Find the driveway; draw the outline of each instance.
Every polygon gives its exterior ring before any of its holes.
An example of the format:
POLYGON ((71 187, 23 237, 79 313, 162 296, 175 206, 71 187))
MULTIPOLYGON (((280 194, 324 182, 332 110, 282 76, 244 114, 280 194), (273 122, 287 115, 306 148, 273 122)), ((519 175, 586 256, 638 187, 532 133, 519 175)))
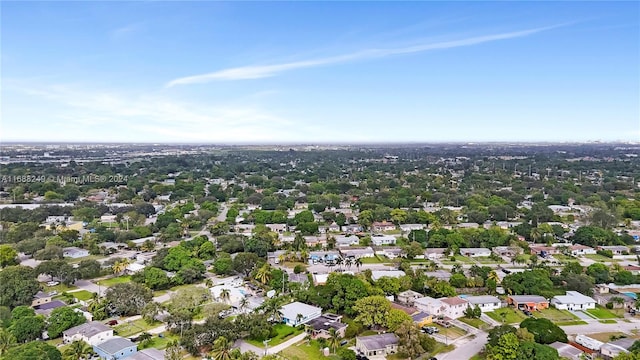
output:
POLYGON ((104 286, 99 286, 92 282, 88 280, 77 280, 73 285, 79 288, 80 289, 95 293, 97 293, 101 296, 104 296, 105 292, 106 291, 108 287, 104 286))
POLYGON ((456 344, 456 348, 450 352, 436 355, 436 358, 440 360, 454 360, 469 359, 480 352, 483 348, 487 342, 488 335, 484 332, 479 332, 475 334, 476 337, 469 341, 463 344, 456 344))
POLYGON ((576 316, 581 320, 590 321, 594 320, 595 319, 591 316, 582 311, 574 310, 569 310, 572 314, 576 316))

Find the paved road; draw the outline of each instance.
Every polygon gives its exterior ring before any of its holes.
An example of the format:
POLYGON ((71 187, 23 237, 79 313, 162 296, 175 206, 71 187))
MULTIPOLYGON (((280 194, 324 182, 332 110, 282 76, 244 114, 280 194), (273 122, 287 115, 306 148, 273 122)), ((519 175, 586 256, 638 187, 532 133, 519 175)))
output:
POLYGON ((105 292, 108 287, 104 286, 99 286, 89 280, 77 280, 73 285, 83 290, 89 291, 90 292, 97 293, 101 296, 104 296, 105 292))
POLYGON ((481 351, 486 343, 488 337, 487 333, 483 332, 479 332, 475 335, 476 337, 465 343, 455 344, 456 348, 450 352, 437 355, 436 358, 440 360, 456 360, 469 359, 481 351))

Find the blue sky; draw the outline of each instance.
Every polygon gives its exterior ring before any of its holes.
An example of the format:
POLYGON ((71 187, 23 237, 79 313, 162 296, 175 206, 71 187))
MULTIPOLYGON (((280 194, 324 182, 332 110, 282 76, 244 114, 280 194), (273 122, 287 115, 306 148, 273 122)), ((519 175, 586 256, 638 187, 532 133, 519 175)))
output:
POLYGON ((1 141, 51 141, 248 143, 508 141, 640 141, 640 3, 634 2, 307 2, 3 2, 1 9, 1 141))

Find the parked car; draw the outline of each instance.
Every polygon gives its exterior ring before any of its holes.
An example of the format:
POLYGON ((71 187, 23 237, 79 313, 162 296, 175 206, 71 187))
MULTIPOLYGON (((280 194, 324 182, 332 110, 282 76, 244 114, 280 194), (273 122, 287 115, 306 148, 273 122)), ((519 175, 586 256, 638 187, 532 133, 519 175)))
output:
POLYGON ((59 284, 59 282, 57 281, 50 281, 45 284, 48 286, 55 286, 59 284))
POLYGON ((113 326, 118 324, 118 321, 114 319, 115 320, 111 320, 107 322, 106 321, 106 325, 113 326))
POLYGON ((528 316, 532 316, 532 312, 528 310, 524 309, 526 310, 523 310, 523 313, 528 316))

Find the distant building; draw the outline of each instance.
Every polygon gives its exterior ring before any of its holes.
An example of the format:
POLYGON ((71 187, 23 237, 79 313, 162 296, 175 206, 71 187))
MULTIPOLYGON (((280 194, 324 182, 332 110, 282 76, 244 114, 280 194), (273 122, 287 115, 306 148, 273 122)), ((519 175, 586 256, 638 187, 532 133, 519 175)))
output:
POLYGON ((67 247, 63 248, 63 257, 74 258, 79 258, 89 256, 89 251, 85 249, 83 249, 76 247, 67 247))
POLYGON ((489 257, 491 254, 491 250, 487 248, 460 248, 460 254, 464 256, 473 257, 489 257))
POLYGON ((413 306, 416 299, 424 297, 423 296, 423 295, 417 292, 411 290, 407 290, 398 294, 396 297, 396 301, 402 304, 404 304, 409 306, 413 306))
POLYGON ((376 270, 372 271, 372 280, 376 281, 383 277, 389 277, 398 278, 406 275, 407 274, 403 271, 399 270, 376 270))
POLYGON ((382 334, 360 337, 356 337, 356 348, 359 353, 369 357, 377 356, 375 357, 383 357, 390 354, 396 353, 398 349, 399 339, 394 333, 386 333, 382 334))
POLYGON ((366 258, 371 258, 375 256, 375 254, 374 250, 370 247, 355 249, 348 248, 344 248, 340 249, 340 251, 344 258, 351 258, 355 259, 366 258))
POLYGON ((31 306, 33 307, 41 305, 48 303, 52 301, 52 297, 49 294, 42 291, 38 291, 34 296, 31 306))
POLYGON ((424 253, 425 253, 425 257, 430 260, 435 260, 440 259, 444 257, 447 250, 446 248, 427 248, 424 253))
POLYGON ((371 237, 371 243, 376 246, 389 245, 395 245, 396 243, 396 237, 391 235, 386 235, 376 234, 372 236, 371 237))
POLYGON ((600 348, 600 354, 603 358, 608 360, 614 358, 623 353, 629 353, 629 349, 633 344, 637 340, 632 338, 623 338, 621 339, 603 344, 600 348))
POLYGON ((558 352, 558 353, 561 358, 565 358, 571 360, 582 360, 584 352, 581 350, 569 344, 558 342, 553 343, 548 346, 555 348, 558 352))
POLYGON ((149 348, 137 352, 127 358, 127 360, 165 360, 165 354, 163 350, 159 350, 154 348, 149 348))
POLYGON ((381 232, 392 231, 396 230, 396 226, 395 224, 384 221, 382 222, 376 222, 372 223, 371 228, 372 231, 377 232, 381 232))
POLYGON ((325 314, 311 320, 307 323, 311 328, 313 338, 330 338, 330 330, 334 328, 339 337, 344 337, 346 332, 347 324, 340 322, 342 316, 331 314, 325 314))

